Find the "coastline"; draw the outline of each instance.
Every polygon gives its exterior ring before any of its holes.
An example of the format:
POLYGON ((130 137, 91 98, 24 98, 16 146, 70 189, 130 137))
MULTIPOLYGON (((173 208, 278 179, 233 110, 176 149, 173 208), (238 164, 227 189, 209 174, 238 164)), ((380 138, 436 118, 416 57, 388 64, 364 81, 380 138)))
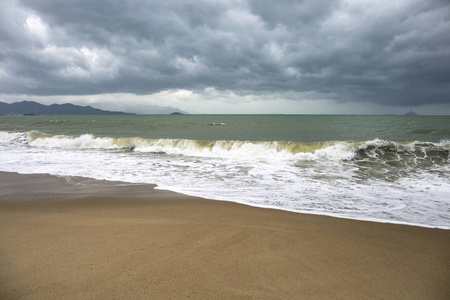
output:
POLYGON ((236 203, 202 199, 156 189, 154 185, 130 184, 123 185, 81 178, 63 178, 47 175, 24 175, 0 172, 0 281, 3 282, 0 292, 1 299, 29 299, 160 298, 183 299, 187 298, 242 299, 304 298, 311 299, 359 299, 363 298, 444 299, 450 297, 450 230, 352 220, 253 207, 236 203))

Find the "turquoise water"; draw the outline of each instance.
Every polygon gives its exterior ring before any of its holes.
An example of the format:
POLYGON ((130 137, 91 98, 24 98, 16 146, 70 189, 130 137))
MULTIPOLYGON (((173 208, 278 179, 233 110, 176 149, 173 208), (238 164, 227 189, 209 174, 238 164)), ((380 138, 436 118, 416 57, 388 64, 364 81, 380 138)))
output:
POLYGON ((404 116, 236 115, 139 115, 135 116, 48 116, 0 117, 0 171, 27 173, 46 173, 64 177, 77 176, 134 183, 154 183, 160 188, 211 199, 231 201, 262 207, 347 218, 433 227, 450 229, 450 117, 404 116))

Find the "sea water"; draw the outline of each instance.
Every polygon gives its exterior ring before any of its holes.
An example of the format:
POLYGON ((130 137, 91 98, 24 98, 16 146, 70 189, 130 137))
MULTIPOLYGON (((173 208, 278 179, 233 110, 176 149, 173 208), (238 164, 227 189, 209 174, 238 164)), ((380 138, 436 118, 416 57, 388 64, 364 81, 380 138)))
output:
POLYGON ((450 117, 423 116, 340 116, 283 115, 138 115, 134 116, 48 116, 0 117, 0 171, 16 172, 29 174, 44 173, 65 177, 80 176, 98 179, 136 183, 155 183, 159 188, 212 199, 231 201, 262 207, 356 219, 450 229, 450 117))

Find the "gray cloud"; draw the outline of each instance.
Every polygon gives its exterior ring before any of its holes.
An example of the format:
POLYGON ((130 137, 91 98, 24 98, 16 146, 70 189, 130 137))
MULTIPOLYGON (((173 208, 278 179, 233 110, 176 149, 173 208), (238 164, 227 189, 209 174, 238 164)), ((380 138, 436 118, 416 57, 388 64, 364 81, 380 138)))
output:
POLYGON ((269 93, 312 92, 321 97, 339 102, 363 101, 387 105, 408 106, 450 102, 450 4, 446 1, 422 1, 414 0, 374 2, 348 1, 232 1, 196 1, 192 3, 177 1, 106 1, 8 0, 0 6, 0 93, 9 94, 50 95, 89 95, 111 93, 151 94, 170 89, 183 89, 200 92, 210 86, 219 91, 233 91, 237 94, 263 95, 269 93))

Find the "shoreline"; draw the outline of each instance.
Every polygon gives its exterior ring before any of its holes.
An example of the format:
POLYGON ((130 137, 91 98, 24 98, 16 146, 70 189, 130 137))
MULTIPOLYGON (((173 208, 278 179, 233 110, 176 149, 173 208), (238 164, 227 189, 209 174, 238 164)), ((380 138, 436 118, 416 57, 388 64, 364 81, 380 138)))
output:
POLYGON ((114 181, 94 179, 85 177, 75 176, 60 176, 43 173, 33 174, 25 174, 13 172, 0 171, 0 203, 5 202, 22 202, 42 200, 62 200, 83 198, 90 197, 96 197, 101 193, 101 197, 117 199, 142 200, 147 200, 157 198, 165 199, 169 198, 186 199, 201 199, 209 201, 227 202, 262 209, 277 210, 292 213, 328 217, 349 220, 408 226, 445 230, 450 230, 450 224, 447 226, 437 226, 422 224, 372 218, 361 219, 329 213, 322 213, 311 211, 302 211, 289 209, 281 207, 267 206, 238 201, 218 199, 210 199, 199 196, 195 196, 160 188, 155 183, 133 183, 121 181, 114 181), (24 179, 27 178, 27 183, 28 189, 24 190, 20 187, 16 187, 12 189, 11 181, 24 179), (42 185, 46 186, 46 190, 42 190, 42 185))
POLYGON ((110 182, 75 177, 66 179, 49 175, 23 175, 15 173, 0 172, 0 283, 0 299, 57 299, 140 298, 205 299, 271 299, 275 298, 344 299, 378 298, 417 299, 447 299, 450 295, 450 230, 356 220, 254 207, 238 203, 197 198, 168 191, 155 189, 155 185, 133 184, 116 185, 110 182))

